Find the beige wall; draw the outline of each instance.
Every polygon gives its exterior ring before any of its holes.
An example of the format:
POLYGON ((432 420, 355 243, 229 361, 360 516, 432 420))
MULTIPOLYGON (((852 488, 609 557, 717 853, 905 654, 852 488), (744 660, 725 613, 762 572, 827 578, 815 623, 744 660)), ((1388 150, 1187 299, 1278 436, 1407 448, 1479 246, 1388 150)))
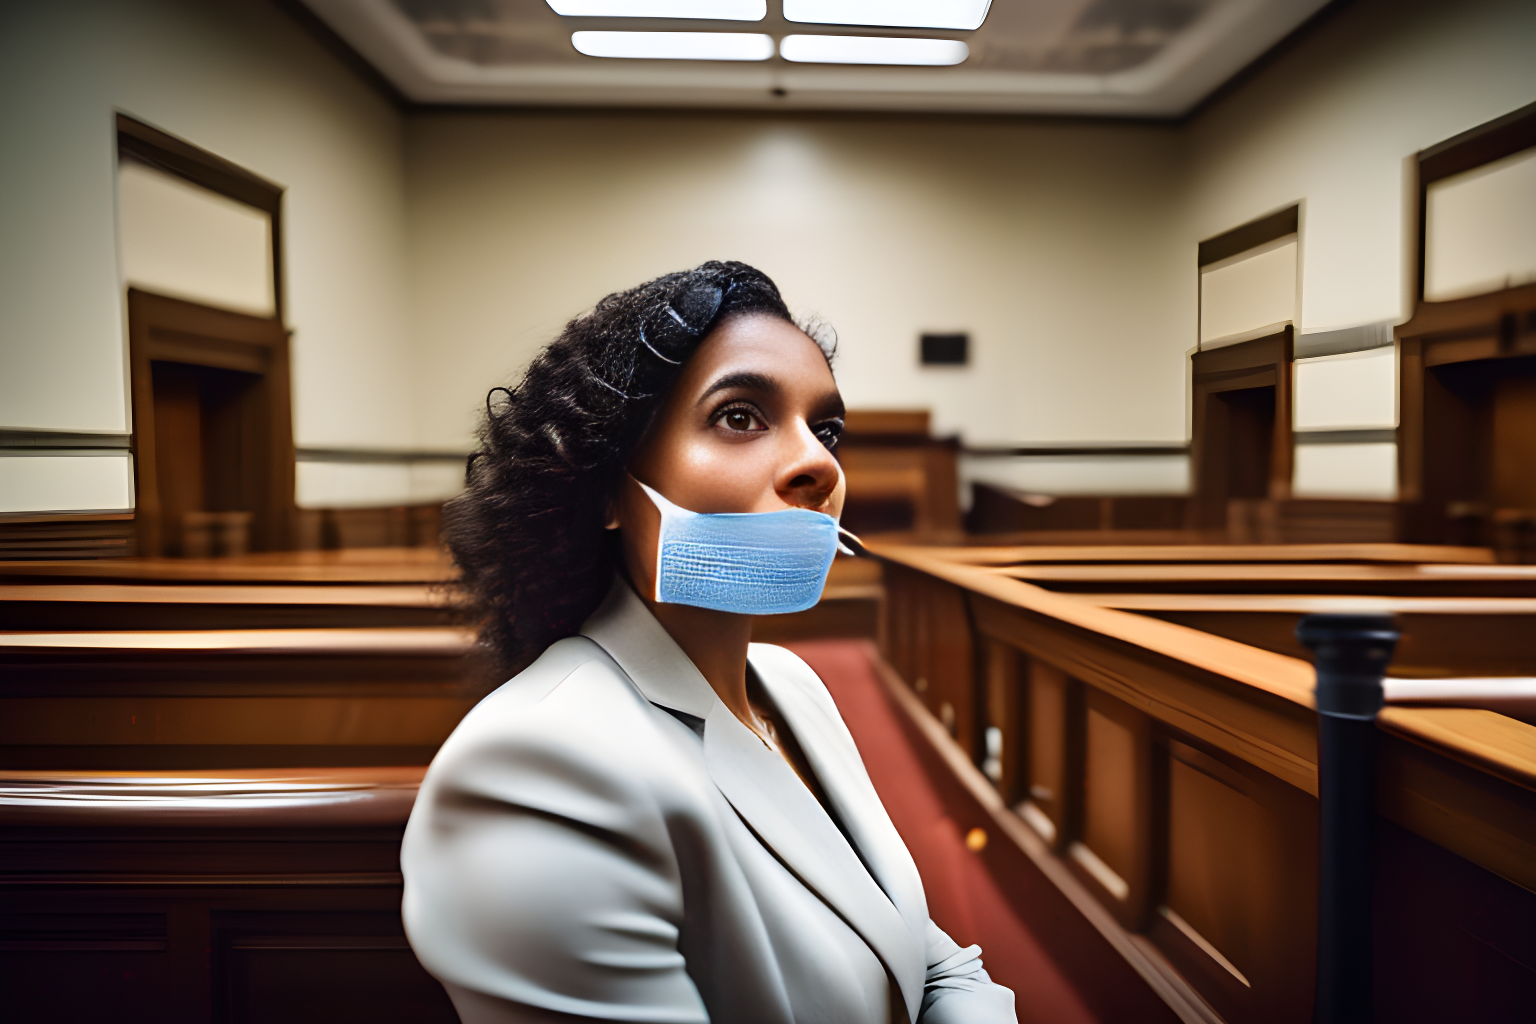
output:
POLYGON ((1320 30, 1194 119, 1185 133, 1189 159, 1184 239, 1191 244, 1301 200, 1301 327, 1304 332, 1407 317, 1412 299, 1406 287, 1410 241, 1404 222, 1412 200, 1407 163, 1416 152, 1536 100, 1536 5, 1526 0, 1358 0, 1331 17, 1320 30))
MULTIPOLYGON (((1002 118, 539 112, 399 114, 264 0, 38 3, 0 5, 0 323, 0 427, 127 430, 122 290, 115 228, 113 111, 123 110, 284 184, 288 321, 295 331, 295 433, 301 446, 463 448, 488 388, 511 377, 565 322, 606 292, 713 257, 747 259, 777 278, 795 309, 823 314, 840 332, 839 377, 853 406, 931 406, 937 428, 979 445, 1058 441, 1173 441, 1185 436, 1185 356, 1196 340, 1196 242, 1300 200, 1300 322, 1303 331, 1402 318, 1407 308, 1406 163, 1415 151, 1536 99, 1536 6, 1525 0, 1359 0, 1185 125, 1002 118), (916 362, 918 332, 970 331, 972 366, 923 370, 916 362)), ((1166 490, 1181 485, 1182 462, 1141 479, 1131 466, 1074 464, 1065 488, 1166 490)), ((385 466, 364 486, 315 469, 311 501, 397 500, 385 466)), ((1041 489, 1055 478, 1019 464, 1015 486, 1041 489)))
MULTIPOLYGON (((1408 318, 1413 306, 1415 188, 1412 168, 1416 152, 1536 100, 1536 5, 1526 0, 1360 0, 1339 10, 1317 31, 1193 120, 1184 133, 1188 159, 1183 237, 1189 245, 1294 202, 1302 203, 1299 328, 1304 333, 1408 318)), ((1390 428, 1396 425, 1396 362, 1387 351, 1299 364, 1296 382, 1298 428, 1390 428)), ((1396 492, 1395 446, 1388 444, 1297 446, 1295 485, 1297 495, 1391 498, 1396 492)))
POLYGON ((522 366, 564 323, 610 291, 715 257, 755 263, 777 280, 793 308, 826 316, 839 333, 838 377, 851 406, 932 408, 937 430, 962 432, 970 443, 1064 440, 1178 440, 1184 433, 1183 357, 1195 330, 1195 267, 1176 231, 1176 136, 1169 127, 1011 120, 507 113, 413 116, 407 133, 409 215, 423 443, 463 445, 486 391, 522 366), (925 330, 970 331, 974 355, 969 368, 922 368, 917 363, 918 334, 925 330))
POLYGON ((0 193, 0 426, 107 431, 129 429, 122 294, 116 237, 114 111, 126 112, 286 186, 284 216, 288 322, 293 329, 295 434, 300 444, 400 446, 414 443, 409 338, 405 327, 403 188, 400 115, 273 6, 260 0, 151 0, 54 3, 37 0, 0 6, 0 193))

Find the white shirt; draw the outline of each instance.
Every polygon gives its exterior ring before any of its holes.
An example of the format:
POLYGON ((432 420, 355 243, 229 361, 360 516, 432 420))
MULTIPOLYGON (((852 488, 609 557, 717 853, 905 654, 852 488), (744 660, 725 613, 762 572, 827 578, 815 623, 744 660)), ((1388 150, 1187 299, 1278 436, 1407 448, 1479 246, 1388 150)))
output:
POLYGON ((753 644, 748 659, 826 793, 825 809, 786 762, 738 720, 628 586, 619 581, 579 636, 557 642, 535 663, 477 705, 447 740, 427 773, 401 848, 406 932, 421 962, 443 982, 466 1024, 517 1022, 533 1007, 601 1020, 885 1024, 893 1020, 1012 1024, 1012 992, 989 982, 975 946, 961 949, 929 921, 921 880, 868 778, 857 749, 825 687, 804 662, 783 648, 753 644))

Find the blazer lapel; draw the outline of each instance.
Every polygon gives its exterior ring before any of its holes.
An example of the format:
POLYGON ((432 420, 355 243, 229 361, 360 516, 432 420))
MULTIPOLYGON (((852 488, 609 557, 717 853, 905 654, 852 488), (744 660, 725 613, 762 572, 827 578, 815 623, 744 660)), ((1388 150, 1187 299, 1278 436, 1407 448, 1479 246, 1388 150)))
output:
POLYGON ((878 955, 900 988, 910 1020, 918 1017, 926 971, 926 906, 915 867, 885 813, 848 737, 839 742, 825 715, 792 684, 779 683, 773 670, 758 672, 808 757, 835 810, 864 856, 864 861, 785 760, 770 749, 719 700, 711 686, 623 579, 617 578, 606 599, 582 627, 581 633, 601 646, 650 702, 704 720, 704 760, 713 782, 741 817, 796 875, 840 915, 878 955))
POLYGON ((840 914, 878 955, 901 990, 910 1020, 915 1020, 920 1005, 926 968, 924 943, 917 938, 894 903, 878 885, 841 832, 783 758, 768 747, 719 702, 706 720, 704 738, 705 760, 713 782, 741 816, 797 877, 840 914))
POLYGON ((845 724, 836 716, 835 707, 825 708, 804 688, 782 677, 771 664, 753 665, 803 749, 829 801, 879 886, 895 905, 912 933, 926 946, 928 911, 921 877, 907 847, 888 816, 845 724))

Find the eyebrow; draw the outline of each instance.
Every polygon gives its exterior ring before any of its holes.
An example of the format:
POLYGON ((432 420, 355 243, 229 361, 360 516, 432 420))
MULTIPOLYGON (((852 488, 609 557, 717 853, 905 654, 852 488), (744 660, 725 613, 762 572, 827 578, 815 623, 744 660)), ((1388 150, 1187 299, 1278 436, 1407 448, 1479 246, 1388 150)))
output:
POLYGON ((699 398, 701 403, 716 393, 721 391, 740 388, 768 394, 776 394, 782 389, 776 380, 764 374, 752 371, 745 371, 726 374, 713 382, 699 398))

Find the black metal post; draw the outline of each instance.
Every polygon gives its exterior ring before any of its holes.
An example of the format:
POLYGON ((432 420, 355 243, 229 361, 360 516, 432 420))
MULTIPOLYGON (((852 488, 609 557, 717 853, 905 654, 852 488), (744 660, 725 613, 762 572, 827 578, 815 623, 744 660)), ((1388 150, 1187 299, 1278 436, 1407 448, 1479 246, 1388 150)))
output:
POLYGON ((1372 1020, 1373 962, 1372 934, 1373 842, 1375 823, 1375 719, 1384 702, 1382 680, 1399 635, 1391 615, 1314 614, 1303 618, 1296 629, 1299 641, 1315 652, 1321 844, 1317 974, 1314 1019, 1317 1024, 1368 1024, 1372 1020))

